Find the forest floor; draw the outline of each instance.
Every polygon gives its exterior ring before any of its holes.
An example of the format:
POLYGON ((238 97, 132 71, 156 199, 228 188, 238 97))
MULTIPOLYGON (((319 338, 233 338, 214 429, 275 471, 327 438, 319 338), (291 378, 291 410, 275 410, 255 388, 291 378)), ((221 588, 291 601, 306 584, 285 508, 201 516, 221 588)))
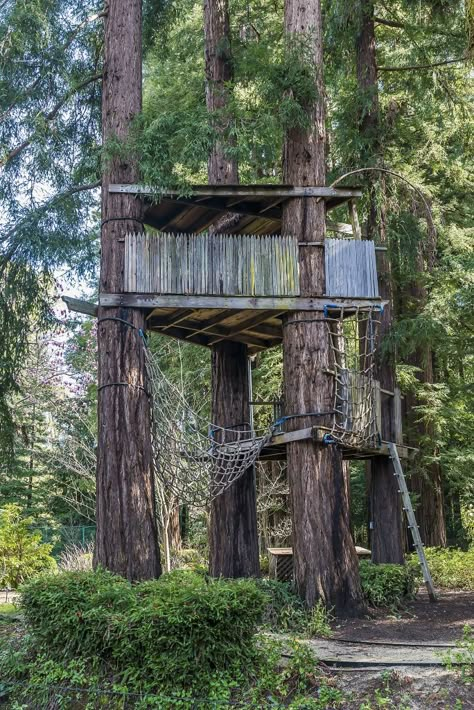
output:
POLYGON ((386 610, 375 612, 371 618, 338 620, 334 625, 331 639, 313 639, 310 643, 316 655, 336 676, 337 685, 347 696, 347 709, 367 709, 382 707, 416 710, 428 708, 470 710, 474 707, 473 685, 462 680, 459 669, 448 670, 444 664, 445 657, 462 637, 463 628, 467 625, 474 629, 474 592, 441 592, 437 603, 431 604, 426 593, 421 591, 416 600, 407 604, 403 610, 387 614, 386 610))

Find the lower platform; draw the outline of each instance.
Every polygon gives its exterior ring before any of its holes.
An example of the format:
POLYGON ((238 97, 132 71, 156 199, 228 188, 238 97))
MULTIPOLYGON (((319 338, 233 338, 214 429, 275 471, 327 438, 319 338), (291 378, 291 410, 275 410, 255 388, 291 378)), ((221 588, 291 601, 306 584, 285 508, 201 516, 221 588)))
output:
MULTIPOLYGON (((331 431, 322 427, 310 427, 286 433, 275 434, 267 444, 262 448, 259 459, 260 461, 286 460, 286 445, 292 441, 309 440, 322 444, 324 436, 331 431)), ((369 459, 381 456, 390 456, 390 452, 388 442, 381 441, 380 446, 368 447, 364 447, 352 446, 348 444, 337 444, 342 451, 343 459, 348 460, 362 460, 369 459)), ((417 449, 403 445, 397 445, 399 457, 403 459, 410 459, 417 453, 417 449)))

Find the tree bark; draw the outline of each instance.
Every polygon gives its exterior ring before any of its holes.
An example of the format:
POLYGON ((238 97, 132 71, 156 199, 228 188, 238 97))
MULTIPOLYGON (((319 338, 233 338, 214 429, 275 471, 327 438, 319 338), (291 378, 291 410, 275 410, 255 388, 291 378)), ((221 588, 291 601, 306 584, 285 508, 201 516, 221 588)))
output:
MULTIPOLYGON (((259 561, 257 523, 255 474, 254 467, 250 467, 230 488, 213 500, 211 507, 210 540, 210 571, 213 577, 221 576, 233 578, 259 576, 259 561)), ((213 395, 212 407, 214 422, 221 427, 242 429, 245 422, 241 417, 249 412, 247 361, 247 350, 245 344, 221 342, 215 346, 212 353, 213 395)), ((227 433, 227 441, 231 439, 227 433)))
MULTIPOLYGON (((419 498, 416 510, 416 515, 421 537, 425 545, 443 547, 447 545, 443 490, 440 465, 435 461, 428 464, 424 461, 425 456, 431 457, 436 454, 433 442, 434 434, 433 425, 420 420, 415 408, 420 404, 415 394, 408 392, 405 396, 405 419, 407 424, 408 444, 421 447, 421 463, 411 471, 409 485, 412 492, 417 494, 419 498)), ((408 359, 409 364, 416 367, 415 375, 421 384, 433 384, 434 380, 433 353, 429 345, 418 347, 408 359)), ((408 294, 409 304, 419 313, 427 301, 428 295, 425 287, 418 278, 410 285, 408 294)), ((420 247, 417 257, 417 272, 422 275, 428 270, 420 247)))
MULTIPOLYGON (((206 102, 215 135, 208 162, 208 179, 210 184, 232 184, 238 182, 238 167, 236 159, 227 154, 233 142, 229 128, 231 117, 228 112, 229 84, 233 77, 228 7, 226 0, 204 0, 206 102)), ((259 576, 259 563, 256 500, 255 471, 253 466, 226 491, 213 500, 211 507, 210 529, 210 574, 216 577, 244 577, 259 576)), ((242 344, 223 341, 213 348, 212 359, 212 422, 219 427, 240 427, 250 421, 250 414, 247 361, 247 347, 242 344)))
MULTIPOLYGON (((374 0, 359 0, 359 26, 356 38, 356 65, 359 99, 361 106, 358 125, 362 143, 360 154, 362 166, 368 166, 382 158, 383 151, 380 135, 380 122, 374 17, 374 0)), ((373 563, 403 563, 402 508, 392 464, 388 457, 375 457, 367 464, 369 487, 370 513, 370 541, 373 563)), ((380 296, 389 302, 382 313, 378 343, 380 352, 380 344, 392 327, 392 282, 390 264, 386 252, 382 252, 378 262, 380 296)), ((374 239, 377 235, 377 241, 383 245, 386 241, 386 233, 383 214, 378 215, 377 202, 377 185, 379 178, 373 173, 369 173, 368 186, 370 197, 367 230, 367 238, 374 239)), ((378 357, 374 376, 380 381, 382 388, 392 391, 395 385, 395 364, 393 358, 383 360, 378 357)), ((393 442, 393 414, 390 398, 382 397, 382 438, 393 442)))
POLYGON ((227 150, 234 142, 228 129, 231 118, 228 112, 229 94, 229 83, 233 78, 229 17, 227 0, 204 0, 205 65, 206 87, 206 105, 215 134, 215 139, 212 146, 208 162, 208 177, 210 184, 238 184, 238 167, 236 159, 228 155, 227 150))
MULTIPOLYGON (((293 557, 297 591, 309 608, 320 599, 340 614, 356 614, 364 610, 358 572, 358 562, 349 527, 348 501, 341 453, 337 447, 325 447, 306 440, 287 444, 288 477, 293 526, 293 557)), ((314 65, 317 99, 307 107, 310 128, 306 129, 290 128, 285 137, 283 164, 284 183, 296 185, 325 185, 326 171, 325 146, 326 139, 323 70, 323 44, 320 0, 285 0, 285 31, 288 36, 304 34, 311 47, 314 65)), ((326 372, 330 367, 330 347, 326 323, 319 317, 312 317, 312 322, 308 322, 308 312, 295 312, 286 318, 283 337, 285 410, 287 415, 333 410, 333 380, 326 372)), ((325 206, 323 201, 305 198, 292 200, 284 205, 282 231, 287 234, 297 234, 300 241, 322 241, 325 237, 325 206)), ((300 250, 300 286, 302 296, 321 295, 325 292, 323 251, 312 245, 300 250)), ((288 430, 310 426, 315 423, 314 418, 289 419, 288 430)), ((328 423, 323 417, 317 423, 328 423)))
MULTIPOLYGON (((140 328, 144 333, 146 325, 143 313, 136 309, 99 307, 98 332, 99 383, 98 396, 98 443, 96 516, 97 530, 94 563, 132 580, 154 578, 161 574, 155 504, 150 427, 150 407, 148 397, 143 344, 139 335, 140 328)), ((102 133, 104 146, 111 138, 122 140, 127 138, 131 122, 141 109, 142 65, 141 38, 141 0, 111 0, 105 20, 105 48, 102 102, 102 133)), ((129 231, 139 231, 142 227, 142 203, 133 196, 108 193, 109 183, 137 183, 138 169, 134 156, 114 158, 105 164, 102 185, 102 218, 100 287, 102 293, 121 293, 123 289, 124 235, 129 231)))

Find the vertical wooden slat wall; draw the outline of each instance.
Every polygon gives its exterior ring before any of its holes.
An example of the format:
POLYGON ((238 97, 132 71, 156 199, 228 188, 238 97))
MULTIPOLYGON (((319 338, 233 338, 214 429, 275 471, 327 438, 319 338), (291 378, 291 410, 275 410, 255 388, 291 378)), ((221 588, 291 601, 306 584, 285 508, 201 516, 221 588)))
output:
POLYGON ((299 296, 298 257, 298 243, 294 237, 272 235, 168 234, 131 234, 126 235, 124 291, 134 293, 264 296, 299 296))
POLYGON ((333 239, 325 239, 326 294, 333 297, 379 298, 376 263, 375 248, 374 242, 369 240, 333 239))

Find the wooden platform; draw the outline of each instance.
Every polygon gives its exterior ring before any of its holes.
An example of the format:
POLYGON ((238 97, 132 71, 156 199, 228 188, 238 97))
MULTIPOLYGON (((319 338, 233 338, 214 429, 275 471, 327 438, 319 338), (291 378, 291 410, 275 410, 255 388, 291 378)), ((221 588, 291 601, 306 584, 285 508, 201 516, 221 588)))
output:
MULTIPOLYGON (((120 294, 99 294, 99 305, 133 307, 143 309, 147 314, 147 323, 150 330, 205 347, 209 347, 221 340, 229 340, 247 344, 250 355, 281 343, 283 335, 282 317, 290 311, 308 311, 308 318, 317 317, 317 312, 322 313, 328 304, 343 307, 347 316, 358 308, 368 308, 386 303, 378 299, 365 299, 282 297, 195 296, 182 295, 120 294)), ((68 299, 71 304, 74 299, 68 299)))
MULTIPOLYGON (((289 442, 309 439, 322 444, 324 436, 330 432, 329 429, 321 427, 310 427, 286 433, 276 434, 261 451, 260 460, 264 461, 275 460, 286 460, 286 446, 289 442)), ((366 447, 353 446, 344 444, 338 444, 342 451, 343 458, 347 460, 363 459, 368 459, 380 456, 390 456, 390 451, 388 446, 388 442, 382 441, 380 446, 366 447)), ((396 445, 400 458, 407 459, 412 458, 418 450, 413 448, 402 445, 396 445)))

